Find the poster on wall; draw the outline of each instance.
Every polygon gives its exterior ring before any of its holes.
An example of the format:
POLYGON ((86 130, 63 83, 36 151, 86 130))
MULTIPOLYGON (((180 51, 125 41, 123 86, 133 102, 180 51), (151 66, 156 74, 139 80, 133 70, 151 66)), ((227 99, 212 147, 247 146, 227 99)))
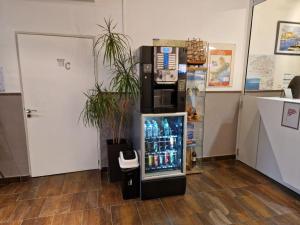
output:
POLYGON ((300 104, 296 103, 288 102, 284 102, 282 120, 282 126, 298 130, 299 128, 300 109, 300 104))
POLYGON ((247 74, 246 82, 245 87, 246 90, 272 90, 274 81, 273 74, 275 66, 275 56, 273 55, 249 55, 248 61, 247 74))
POLYGON ((298 22, 278 21, 277 28, 276 38, 275 49, 275 54, 288 55, 300 55, 300 23, 298 22))
POLYGON ((216 44, 211 43, 209 47, 208 64, 208 87, 232 87, 233 79, 234 53, 235 55, 235 45, 233 44, 222 44, 214 43, 216 44))

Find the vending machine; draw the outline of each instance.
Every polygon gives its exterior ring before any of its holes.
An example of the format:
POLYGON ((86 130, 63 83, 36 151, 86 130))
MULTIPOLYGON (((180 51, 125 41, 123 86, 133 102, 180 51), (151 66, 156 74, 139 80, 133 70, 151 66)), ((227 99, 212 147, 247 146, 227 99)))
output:
POLYGON ((171 195, 175 195, 184 194, 186 187, 185 167, 186 129, 186 125, 187 115, 184 111, 179 113, 147 114, 140 114, 139 118, 134 119, 136 123, 135 130, 135 142, 134 146, 136 149, 140 149, 141 177, 141 199, 147 199, 156 198, 171 195))
POLYGON ((138 51, 139 61, 139 75, 141 86, 140 100, 137 105, 133 119, 134 125, 134 148, 139 151, 139 155, 141 172, 141 199, 148 199, 172 195, 184 194, 186 189, 186 178, 185 174, 186 164, 185 156, 186 142, 186 133, 187 115, 185 111, 186 93, 186 65, 187 61, 186 48, 163 46, 141 46, 138 51))

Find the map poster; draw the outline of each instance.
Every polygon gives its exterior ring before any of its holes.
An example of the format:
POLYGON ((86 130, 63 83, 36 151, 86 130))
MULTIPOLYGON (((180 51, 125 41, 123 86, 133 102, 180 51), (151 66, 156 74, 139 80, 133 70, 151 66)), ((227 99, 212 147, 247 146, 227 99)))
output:
POLYGON ((233 71, 234 55, 235 45, 231 44, 211 44, 209 48, 209 53, 208 62, 209 66, 208 77, 208 87, 230 87, 232 86, 233 76, 233 71))
POLYGON ((274 81, 273 74, 275 66, 275 59, 274 55, 249 55, 247 73, 246 86, 246 90, 250 90, 254 89, 259 90, 272 90, 274 81), (255 83, 256 85, 253 84, 255 83))

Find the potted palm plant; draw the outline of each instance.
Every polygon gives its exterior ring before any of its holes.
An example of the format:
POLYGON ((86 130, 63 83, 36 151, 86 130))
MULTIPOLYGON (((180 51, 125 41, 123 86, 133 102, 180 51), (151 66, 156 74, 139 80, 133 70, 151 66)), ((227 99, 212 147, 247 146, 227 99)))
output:
POLYGON ((109 88, 104 88, 103 85, 96 82, 94 88, 85 92, 86 100, 85 105, 81 115, 85 125, 95 127, 98 129, 102 128, 105 122, 111 129, 110 131, 112 139, 107 140, 107 147, 109 174, 110 181, 116 181, 120 179, 120 169, 118 163, 118 158, 120 150, 130 147, 130 141, 124 139, 125 135, 124 132, 126 123, 128 120, 128 110, 130 105, 138 97, 140 88, 139 81, 136 75, 136 61, 135 61, 129 44, 128 37, 124 34, 116 32, 116 26, 111 19, 107 20, 105 18, 105 26, 98 25, 101 29, 101 33, 98 37, 94 47, 98 55, 103 53, 103 65, 108 66, 113 76, 112 77, 109 88))

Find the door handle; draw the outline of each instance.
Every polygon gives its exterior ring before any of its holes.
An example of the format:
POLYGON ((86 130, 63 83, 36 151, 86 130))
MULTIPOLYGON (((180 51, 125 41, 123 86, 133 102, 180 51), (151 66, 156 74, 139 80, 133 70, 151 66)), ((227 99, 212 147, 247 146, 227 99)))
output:
POLYGON ((26 113, 28 118, 29 118, 33 115, 30 114, 33 112, 37 112, 37 110, 31 109, 26 109, 26 113))
POLYGON ((38 112, 36 111, 38 110, 30 109, 26 109, 26 113, 38 112))

